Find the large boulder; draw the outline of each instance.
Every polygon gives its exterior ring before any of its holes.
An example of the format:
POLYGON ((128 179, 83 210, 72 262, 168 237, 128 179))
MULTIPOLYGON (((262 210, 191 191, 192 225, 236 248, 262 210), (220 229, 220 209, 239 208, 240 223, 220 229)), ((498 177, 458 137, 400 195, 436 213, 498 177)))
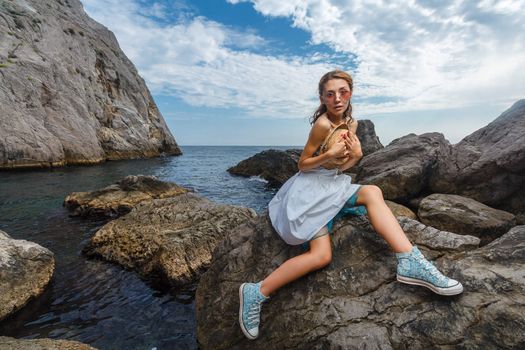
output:
POLYGON ((188 192, 188 190, 173 183, 166 182, 159 180, 154 176, 130 175, 115 183, 102 189, 90 192, 74 192, 68 195, 65 199, 63 205, 72 212, 70 216, 95 217, 114 217, 126 214, 135 206, 141 202, 155 199, 173 197, 188 192))
POLYGON ((191 193, 185 193, 174 197, 143 202, 134 207, 130 213, 108 223, 95 233, 83 251, 88 256, 96 256, 136 271, 145 278, 154 279, 166 286, 192 288, 191 283, 196 281, 209 265, 212 257, 212 252, 220 240, 228 236, 235 227, 256 217, 256 213, 251 209, 228 205, 220 205, 191 193))
POLYGON ((0 229, 0 321, 23 307, 30 300, 39 296, 44 290, 50 281, 53 274, 55 264, 53 253, 47 249, 35 243, 24 240, 19 240, 13 239, 5 232, 0 229))
POLYGON ((437 166, 430 179, 429 186, 432 192, 456 194, 468 197, 493 207, 509 211, 517 215, 520 222, 525 223, 525 103, 525 99, 518 101, 510 108, 489 124, 466 137, 457 144, 449 147, 448 151, 439 155, 437 166))
POLYGON ((388 146, 364 157, 360 162, 356 179, 359 184, 373 184, 379 186, 382 190, 385 198, 397 202, 406 202, 410 199, 425 191, 439 155, 447 151, 448 142, 441 133, 428 133, 420 135, 410 134, 392 141, 388 146))
POLYGON ((182 154, 177 145, 143 80, 130 60, 125 56, 112 32, 87 16, 79 0, 57 1, 18 0, 0 2, 0 104, 0 168, 45 167, 69 164, 90 164, 109 160, 157 156, 161 154, 182 154))
POLYGON ((426 197, 421 201, 418 212, 418 216, 423 223, 444 230, 462 234, 472 235, 480 238, 482 246, 506 233, 511 228, 516 225, 516 220, 513 214, 500 210, 489 207, 475 200, 461 196, 456 195, 438 194, 433 194, 426 197))
POLYGON ((452 297, 439 296, 422 287, 401 284, 395 280, 396 258, 382 238, 374 232, 363 218, 343 219, 333 235, 334 256, 331 264, 283 287, 263 305, 260 337, 255 341, 247 340, 238 326, 239 287, 242 282, 261 280, 287 259, 303 252, 299 246, 287 246, 274 232, 266 216, 260 216, 258 220, 242 226, 220 243, 214 254, 214 260, 208 271, 201 277, 196 294, 197 336, 200 349, 356 349, 360 348, 387 349, 405 348, 409 343, 411 349, 450 348, 521 348, 525 343, 525 322, 522 316, 525 311, 525 226, 515 227, 503 236, 482 248, 477 248, 479 238, 440 231, 408 219, 402 219, 401 223, 408 236, 445 274, 462 282, 465 288, 464 294, 452 297))
POLYGON ((244 176, 259 176, 267 180, 270 186, 279 187, 298 171, 298 163, 301 151, 302 150, 291 150, 283 151, 271 149, 269 150, 263 151, 251 157, 240 162, 236 165, 226 170, 232 174, 244 176))
POLYGON ((97 349, 85 344, 81 343, 77 341, 65 340, 43 339, 17 339, 9 337, 0 336, 0 348, 3 350, 97 350, 97 349))

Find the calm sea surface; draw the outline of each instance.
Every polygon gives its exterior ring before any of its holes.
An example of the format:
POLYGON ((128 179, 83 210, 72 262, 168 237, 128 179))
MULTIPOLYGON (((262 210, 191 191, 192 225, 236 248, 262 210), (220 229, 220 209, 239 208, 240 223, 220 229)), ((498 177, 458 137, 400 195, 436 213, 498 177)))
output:
POLYGON ((184 155, 177 157, 164 157, 154 159, 110 162, 94 166, 76 166, 47 170, 0 172, 0 228, 14 238, 33 241, 51 250, 55 255, 56 268, 51 282, 42 296, 31 302, 12 317, 0 323, 0 335, 22 338, 48 338, 77 340, 101 349, 197 349, 194 301, 191 295, 156 289, 135 274, 116 265, 97 260, 87 259, 81 254, 81 249, 89 239, 105 222, 70 217, 61 204, 68 193, 78 191, 90 191, 104 187, 128 175, 154 175, 163 180, 175 182, 219 203, 240 205, 253 208, 259 213, 266 208, 275 191, 267 188, 264 179, 231 176, 225 169, 259 152, 271 148, 284 150, 299 147, 237 146, 182 146, 184 155))

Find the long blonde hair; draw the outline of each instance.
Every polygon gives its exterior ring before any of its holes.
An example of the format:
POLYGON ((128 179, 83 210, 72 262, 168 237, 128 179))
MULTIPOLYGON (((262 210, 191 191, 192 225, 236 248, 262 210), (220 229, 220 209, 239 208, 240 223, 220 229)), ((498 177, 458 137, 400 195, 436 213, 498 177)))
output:
MULTIPOLYGON (((329 80, 336 79, 341 79, 346 80, 348 84, 351 91, 353 92, 353 80, 351 76, 347 73, 341 70, 337 70, 331 71, 327 73, 320 79, 318 87, 319 97, 323 96, 325 85, 329 80)), ((310 118, 310 123, 313 125, 318 118, 327 111, 327 106, 322 102, 315 112, 310 118)), ((353 119, 352 114, 352 107, 350 100, 347 108, 344 112, 344 118, 349 117, 350 121, 353 119)))

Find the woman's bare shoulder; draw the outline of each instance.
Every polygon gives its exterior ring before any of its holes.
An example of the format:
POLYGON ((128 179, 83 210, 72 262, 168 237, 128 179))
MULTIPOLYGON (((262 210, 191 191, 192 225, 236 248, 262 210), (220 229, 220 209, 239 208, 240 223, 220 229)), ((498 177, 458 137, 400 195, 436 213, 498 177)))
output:
POLYGON ((312 127, 312 130, 318 130, 323 132, 327 131, 331 129, 331 123, 328 118, 324 115, 321 115, 315 122, 312 127))
POLYGON ((329 121, 326 117, 320 116, 311 127, 308 143, 313 147, 317 148, 323 141, 329 133, 331 126, 329 121))

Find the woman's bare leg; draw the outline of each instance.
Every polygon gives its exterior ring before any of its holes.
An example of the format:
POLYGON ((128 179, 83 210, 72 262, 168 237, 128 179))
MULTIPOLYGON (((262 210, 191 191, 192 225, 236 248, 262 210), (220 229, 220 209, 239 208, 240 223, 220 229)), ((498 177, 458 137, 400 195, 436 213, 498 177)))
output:
POLYGON ((412 245, 403 231, 395 217, 388 206, 386 204, 381 189, 374 185, 363 185, 358 193, 356 204, 361 205, 365 205, 368 213, 369 220, 376 231, 385 239, 395 253, 404 252, 408 252, 412 250, 412 245))
MULTIPOLYGON (((332 255, 330 239, 330 235, 326 235, 310 241, 310 250, 307 252, 292 258, 286 261, 263 280, 261 287, 261 294, 267 296, 288 283, 312 271, 322 268, 330 263, 332 255)), ((411 251, 412 245, 399 225, 399 224, 384 200, 383 195, 379 187, 372 185, 363 185, 358 193, 356 204, 366 206, 371 224, 374 228, 387 242, 395 252, 406 252, 411 251)))
POLYGON ((261 293, 266 296, 268 296, 275 291, 285 285, 312 271, 319 269, 329 264, 332 258, 332 252, 330 238, 329 234, 310 241, 310 250, 302 254, 287 260, 263 280, 261 286, 261 293))

